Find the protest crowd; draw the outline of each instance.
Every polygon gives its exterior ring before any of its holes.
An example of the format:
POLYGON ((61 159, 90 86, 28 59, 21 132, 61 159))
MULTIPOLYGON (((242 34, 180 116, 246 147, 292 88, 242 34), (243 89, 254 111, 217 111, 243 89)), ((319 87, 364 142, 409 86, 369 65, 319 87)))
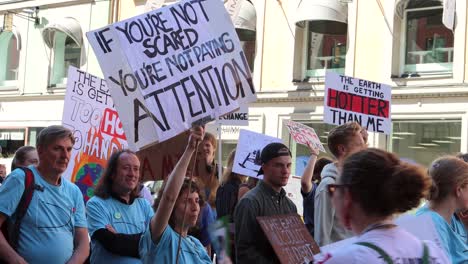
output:
POLYGON ((369 133, 390 134, 391 91, 387 85, 355 79, 331 72, 327 74, 327 82, 331 80, 333 89, 326 83, 324 121, 334 126, 326 135, 326 148, 312 128, 289 120, 284 121, 291 142, 248 130, 241 131, 236 147, 223 161, 221 136, 208 132, 207 124, 226 116, 246 118, 247 114, 231 114, 257 99, 250 70, 234 28, 214 27, 204 31, 216 19, 230 19, 218 15, 224 7, 219 1, 192 0, 149 14, 123 21, 88 33, 90 45, 98 55, 105 80, 73 67, 69 69, 63 123, 45 127, 38 133, 35 146, 22 146, 16 149, 10 171, 0 163, 0 263, 143 263, 296 264, 375 263, 468 264, 468 153, 448 153, 437 158, 427 167, 382 149, 368 147, 369 133), (295 203, 286 189, 297 164, 290 144, 293 140, 307 148, 308 155, 296 194, 303 203, 295 203), (363 87, 353 94, 346 90, 353 81, 363 87), (138 56, 122 58, 123 50, 135 51, 138 56), (147 180, 160 180, 161 185, 145 186, 147 180), (191 73, 188 66, 198 68, 191 73), (95 105, 84 101, 91 98, 95 105), (88 115, 76 118, 77 113, 88 115))
MULTIPOLYGON (((247 183, 247 177, 232 171, 235 152, 231 153, 219 184, 210 187, 199 179, 188 174, 191 157, 199 150, 207 154, 203 157, 206 167, 218 179, 211 167, 217 166, 212 157, 216 144, 201 126, 192 129, 183 154, 159 191, 153 207, 140 193, 140 161, 136 153, 129 150, 118 150, 111 155, 95 189, 93 197, 85 203, 79 188, 64 178, 74 140, 71 130, 61 126, 50 126, 40 132, 36 148, 20 148, 15 159, 17 168, 10 173, 0 188, 0 222, 3 227, 8 226, 8 233, 0 235, 0 256, 5 263, 141 263, 268 263, 281 263, 267 235, 263 231, 256 217, 271 217, 298 213, 296 206, 287 196, 283 187, 287 185, 291 172, 291 151, 283 143, 271 143, 262 148, 259 174, 264 177, 241 197, 240 188, 247 183), (228 247, 220 251, 211 246, 214 239, 208 228, 218 219, 226 219, 228 247), (205 140, 212 142, 207 148, 202 145, 205 140), (30 200, 25 207, 25 197, 30 194, 30 200), (214 192, 214 207, 209 201, 214 192), (209 213, 202 213, 206 207, 209 213)), ((303 197, 304 221, 303 226, 322 250, 306 263, 360 263, 364 260, 373 263, 413 263, 468 263, 466 229, 458 214, 468 209, 468 164, 461 156, 445 156, 435 160, 428 169, 401 160, 394 154, 378 149, 367 148, 367 132, 356 121, 333 128, 328 137, 329 147, 335 159, 317 158, 321 152, 309 143, 310 158, 301 180, 301 193, 303 197), (429 215, 440 237, 439 241, 421 240, 395 221, 396 215, 418 208, 415 215, 429 215)))

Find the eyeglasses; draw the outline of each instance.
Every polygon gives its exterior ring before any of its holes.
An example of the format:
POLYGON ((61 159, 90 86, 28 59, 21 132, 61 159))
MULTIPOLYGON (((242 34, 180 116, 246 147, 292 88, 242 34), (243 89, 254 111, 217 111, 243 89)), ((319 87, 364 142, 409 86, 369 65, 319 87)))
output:
POLYGON ((348 187, 351 185, 349 184, 329 184, 328 186, 327 184, 327 189, 330 196, 331 197, 333 197, 334 194, 337 189, 340 188, 348 187))

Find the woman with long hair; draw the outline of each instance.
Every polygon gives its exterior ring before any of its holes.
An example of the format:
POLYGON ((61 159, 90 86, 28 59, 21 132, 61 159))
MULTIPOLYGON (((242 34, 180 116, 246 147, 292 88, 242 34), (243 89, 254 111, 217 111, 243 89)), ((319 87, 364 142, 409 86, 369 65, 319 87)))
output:
POLYGON ((396 155, 379 149, 367 149, 353 154, 344 161, 341 177, 336 184, 329 184, 327 188, 339 219, 343 226, 352 231, 357 237, 356 241, 323 253, 315 260, 319 263, 394 263, 397 259, 399 263, 450 263, 443 251, 430 241, 422 241, 393 223, 393 214, 405 212, 417 206, 429 191, 431 181, 422 167, 401 162, 396 155))
POLYGON ((461 263, 468 263, 468 243, 467 230, 457 214, 458 211, 463 211, 468 209, 468 164, 459 158, 449 156, 445 156, 437 159, 430 165, 429 172, 433 182, 429 196, 429 204, 417 210, 417 215, 429 214, 435 225, 444 249, 454 264, 461 263))
POLYGON ((239 186, 244 182, 247 177, 236 173, 232 171, 234 161, 235 153, 235 149, 229 154, 227 162, 227 166, 224 172, 221 185, 218 189, 216 195, 216 205, 217 217, 220 218, 228 215, 232 223, 232 217, 235 207, 237 203, 238 199, 239 186))

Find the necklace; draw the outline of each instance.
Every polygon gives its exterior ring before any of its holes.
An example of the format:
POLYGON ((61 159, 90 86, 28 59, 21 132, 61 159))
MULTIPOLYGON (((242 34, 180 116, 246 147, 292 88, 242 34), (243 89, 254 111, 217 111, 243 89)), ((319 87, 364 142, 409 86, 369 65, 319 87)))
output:
POLYGON ((384 229, 389 229, 397 226, 393 223, 389 221, 385 221, 383 222, 378 222, 370 225, 365 228, 361 233, 361 235, 371 231, 373 230, 384 229))

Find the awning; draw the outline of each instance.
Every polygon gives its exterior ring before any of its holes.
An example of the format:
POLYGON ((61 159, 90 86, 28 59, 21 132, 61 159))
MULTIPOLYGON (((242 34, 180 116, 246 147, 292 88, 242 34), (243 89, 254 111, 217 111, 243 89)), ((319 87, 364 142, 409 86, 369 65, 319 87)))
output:
POLYGON ((55 31, 59 31, 65 33, 69 37, 73 39, 80 48, 83 42, 82 33, 81 27, 79 23, 75 18, 70 17, 66 17, 50 24, 43 29, 42 34, 44 41, 49 48, 53 48, 54 38, 55 31))
POLYGON ((347 34, 347 24, 348 8, 346 3, 342 3, 338 0, 301 0, 297 9, 295 20, 295 24, 311 21, 310 26, 311 24, 310 30, 313 32, 325 34, 347 34))
POLYGON ((254 6, 250 1, 244 0, 241 5, 240 10, 237 17, 234 22, 234 25, 238 33, 240 38, 243 38, 240 36, 253 36, 255 39, 256 23, 256 11, 254 6))

